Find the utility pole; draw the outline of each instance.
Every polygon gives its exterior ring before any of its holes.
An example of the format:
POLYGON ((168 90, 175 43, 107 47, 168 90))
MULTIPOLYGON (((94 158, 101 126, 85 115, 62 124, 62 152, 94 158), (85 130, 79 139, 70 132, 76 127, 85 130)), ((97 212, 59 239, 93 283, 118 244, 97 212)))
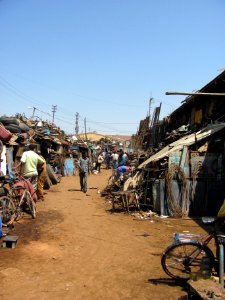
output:
POLYGON ((78 135, 79 131, 79 122, 78 124, 79 120, 79 114, 77 111, 75 117, 76 117, 75 126, 75 134, 78 135))
POLYGON ((55 113, 57 109, 57 105, 52 105, 52 110, 53 116, 52 123, 54 123, 54 119, 55 113))
POLYGON ((165 95, 192 95, 196 96, 194 95, 198 96, 196 95, 207 96, 223 96, 224 98, 225 94, 225 93, 215 93, 199 92, 194 93, 192 92, 166 92, 165 95))
POLYGON ((85 139, 87 142, 87 138, 86 125, 86 117, 85 116, 84 121, 85 135, 85 139))
POLYGON ((149 111, 148 114, 150 118, 151 105, 153 100, 153 99, 154 98, 150 97, 149 102, 149 111))
POLYGON ((149 102, 149 110, 148 114, 149 118, 149 125, 150 123, 151 119, 150 121, 151 117, 150 115, 151 111, 151 105, 153 101, 153 97, 150 97, 149 102))
POLYGON ((36 111, 36 107, 33 107, 32 119, 33 117, 34 119, 35 111, 36 111))

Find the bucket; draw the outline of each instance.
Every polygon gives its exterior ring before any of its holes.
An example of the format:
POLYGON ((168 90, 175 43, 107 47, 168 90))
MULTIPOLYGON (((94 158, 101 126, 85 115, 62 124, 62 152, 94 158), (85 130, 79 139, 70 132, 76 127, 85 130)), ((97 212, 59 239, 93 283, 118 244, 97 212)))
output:
POLYGON ((0 123, 0 140, 5 141, 3 142, 8 142, 11 138, 12 137, 12 133, 4 127, 4 125, 0 123))

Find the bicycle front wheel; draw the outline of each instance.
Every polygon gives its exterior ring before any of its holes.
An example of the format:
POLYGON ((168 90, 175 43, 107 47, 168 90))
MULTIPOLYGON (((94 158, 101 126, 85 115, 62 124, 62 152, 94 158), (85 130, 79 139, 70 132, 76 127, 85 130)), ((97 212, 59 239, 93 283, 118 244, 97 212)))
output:
POLYGON ((33 219, 37 218, 36 217, 36 206, 34 201, 29 191, 26 191, 26 204, 28 207, 33 219))
POLYGON ((213 268, 214 264, 214 256, 211 250, 207 247, 197 242, 193 241, 194 242, 182 242, 170 245, 165 251, 162 256, 161 260, 161 264, 163 269, 166 273, 168 275, 173 278, 177 280, 189 280, 191 273, 199 271, 203 257, 207 257, 209 259, 211 268, 213 268))

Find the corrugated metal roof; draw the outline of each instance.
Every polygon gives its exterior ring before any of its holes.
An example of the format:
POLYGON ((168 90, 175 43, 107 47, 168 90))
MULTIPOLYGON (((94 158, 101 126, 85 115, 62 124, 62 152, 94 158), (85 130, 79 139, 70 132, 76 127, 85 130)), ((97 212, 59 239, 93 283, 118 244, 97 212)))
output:
POLYGON ((175 151, 180 150, 184 147, 182 146, 188 146, 192 145, 201 140, 212 135, 213 134, 225 128, 225 123, 220 123, 222 124, 211 124, 199 131, 183 137, 180 139, 168 145, 145 161, 140 165, 139 164, 138 169, 144 168, 146 165, 153 161, 157 161, 163 158, 164 157, 166 157, 171 153, 175 151))
MULTIPOLYGON (((222 82, 224 79, 225 75, 225 71, 222 72, 212 80, 199 90, 196 92, 202 92, 209 91, 211 86, 218 82, 222 82)), ((178 112, 176 111, 178 111, 187 105, 191 102, 195 100, 198 97, 202 97, 197 95, 193 95, 186 97, 182 102, 181 100, 182 105, 180 106, 169 115, 172 116, 178 112)))

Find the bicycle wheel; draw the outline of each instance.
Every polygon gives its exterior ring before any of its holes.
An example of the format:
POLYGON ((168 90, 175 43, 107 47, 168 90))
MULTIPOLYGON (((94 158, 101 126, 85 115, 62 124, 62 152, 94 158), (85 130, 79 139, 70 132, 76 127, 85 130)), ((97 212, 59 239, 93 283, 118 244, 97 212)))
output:
POLYGON ((26 203, 27 207, 28 207, 33 219, 37 218, 36 217, 36 206, 34 200, 33 200, 31 195, 29 191, 25 191, 26 203))
POLYGON ((182 242, 170 245, 165 251, 162 256, 161 260, 161 264, 163 269, 166 273, 168 275, 173 278, 177 280, 186 280, 190 279, 191 273, 199 271, 203 257, 207 257, 210 261, 211 269, 214 265, 214 256, 211 250, 207 247, 197 242, 193 241, 194 242, 182 242))
POLYGON ((1 214, 3 224, 5 224, 9 223, 12 219, 13 215, 15 211, 15 207, 13 202, 10 198, 6 196, 2 196, 1 198, 0 196, 0 216, 1 214))

